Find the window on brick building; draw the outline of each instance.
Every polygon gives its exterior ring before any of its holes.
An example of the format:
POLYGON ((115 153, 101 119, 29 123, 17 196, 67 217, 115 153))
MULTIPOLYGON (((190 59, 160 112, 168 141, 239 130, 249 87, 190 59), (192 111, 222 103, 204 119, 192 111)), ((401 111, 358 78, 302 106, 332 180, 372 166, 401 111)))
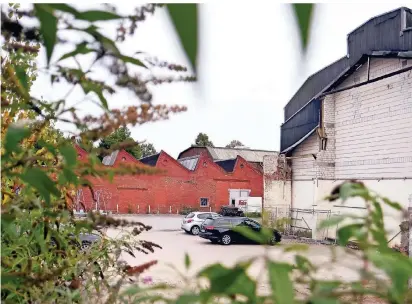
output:
POLYGON ((200 198, 200 206, 203 207, 208 207, 209 203, 209 202, 208 198, 200 198))

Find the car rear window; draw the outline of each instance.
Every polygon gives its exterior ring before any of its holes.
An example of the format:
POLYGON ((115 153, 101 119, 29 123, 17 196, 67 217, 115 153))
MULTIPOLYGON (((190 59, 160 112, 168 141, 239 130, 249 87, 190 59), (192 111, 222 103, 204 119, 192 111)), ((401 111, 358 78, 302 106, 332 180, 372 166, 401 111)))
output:
POLYGON ((188 218, 193 218, 195 215, 195 213, 190 213, 185 217, 188 218))
POLYGON ((198 214, 198 216, 197 217, 201 219, 205 219, 210 216, 210 213, 206 213, 202 214, 198 214))
POLYGON ((203 224, 205 226, 211 226, 213 224, 214 220, 215 219, 206 219, 203 224))

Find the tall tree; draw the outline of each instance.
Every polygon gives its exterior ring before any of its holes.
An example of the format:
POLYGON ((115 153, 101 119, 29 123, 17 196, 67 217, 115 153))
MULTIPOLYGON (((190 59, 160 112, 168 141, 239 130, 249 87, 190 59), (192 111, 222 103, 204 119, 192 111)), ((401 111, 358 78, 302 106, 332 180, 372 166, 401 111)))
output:
POLYGON ((209 138, 207 134, 203 133, 199 133, 196 138, 194 146, 214 147, 213 143, 209 138))
POLYGON ((143 157, 149 156, 157 153, 157 152, 153 144, 151 143, 142 143, 140 145, 142 156, 143 157))
POLYGON ((131 137, 131 133, 129 129, 126 127, 120 127, 108 136, 100 140, 99 145, 100 148, 110 149, 114 147, 113 146, 128 142, 133 142, 136 144, 125 148, 126 151, 132 155, 137 159, 138 159, 142 157, 142 152, 141 148, 137 142, 131 137))
POLYGON ((232 140, 228 145, 227 143, 226 148, 244 147, 244 144, 238 140, 232 140))

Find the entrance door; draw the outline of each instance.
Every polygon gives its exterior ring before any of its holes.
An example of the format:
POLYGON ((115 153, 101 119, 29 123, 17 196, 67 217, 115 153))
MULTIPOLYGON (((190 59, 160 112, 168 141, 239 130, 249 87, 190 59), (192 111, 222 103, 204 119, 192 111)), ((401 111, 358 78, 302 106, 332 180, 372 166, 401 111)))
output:
POLYGON ((233 206, 237 206, 238 203, 240 199, 248 200, 247 199, 251 190, 247 189, 229 189, 229 205, 233 206))

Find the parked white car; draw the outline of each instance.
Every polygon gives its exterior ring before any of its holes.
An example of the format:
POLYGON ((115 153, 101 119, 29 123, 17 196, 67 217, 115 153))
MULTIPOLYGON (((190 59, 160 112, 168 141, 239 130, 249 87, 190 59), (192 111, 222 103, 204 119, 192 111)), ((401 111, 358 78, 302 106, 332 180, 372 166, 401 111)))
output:
POLYGON ((190 233, 194 235, 198 235, 200 231, 200 227, 203 222, 208 218, 213 218, 222 216, 217 213, 213 212, 191 212, 184 218, 181 225, 181 229, 188 233, 190 233))

